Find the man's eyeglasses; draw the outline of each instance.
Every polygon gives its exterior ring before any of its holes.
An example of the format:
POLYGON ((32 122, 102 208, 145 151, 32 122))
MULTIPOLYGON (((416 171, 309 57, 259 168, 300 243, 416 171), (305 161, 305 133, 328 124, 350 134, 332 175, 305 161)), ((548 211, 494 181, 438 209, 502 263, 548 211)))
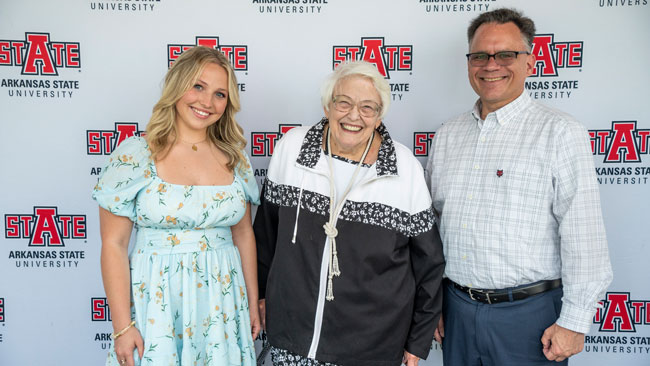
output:
POLYGON ((360 115, 367 118, 372 118, 376 117, 381 109, 380 105, 373 101, 362 101, 357 104, 353 100, 346 96, 342 95, 337 95, 339 96, 334 96, 332 102, 336 110, 340 112, 347 113, 351 111, 356 105, 360 115))
POLYGON ((477 67, 481 67, 487 65, 491 57, 493 57, 496 63, 501 66, 507 66, 513 64, 519 54, 525 54, 529 55, 531 53, 527 51, 501 51, 494 54, 489 54, 485 52, 468 53, 466 56, 471 66, 477 67))

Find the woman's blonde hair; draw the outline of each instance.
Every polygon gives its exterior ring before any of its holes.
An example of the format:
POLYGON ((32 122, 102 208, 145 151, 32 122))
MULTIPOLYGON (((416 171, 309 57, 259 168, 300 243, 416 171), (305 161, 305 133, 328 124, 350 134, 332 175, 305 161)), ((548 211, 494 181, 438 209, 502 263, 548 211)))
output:
POLYGON ((236 77, 230 63, 222 53, 218 50, 202 46, 196 46, 182 53, 167 72, 161 97, 154 107, 151 117, 146 129, 146 138, 151 151, 153 160, 166 154, 177 139, 176 120, 176 104, 182 97, 198 80, 206 64, 211 63, 217 64, 226 70, 228 77, 228 99, 224 113, 218 121, 207 128, 207 136, 216 146, 224 152, 229 159, 227 166, 232 170, 241 162, 246 161, 242 151, 246 144, 242 128, 236 121, 234 116, 240 109, 240 102, 236 77))

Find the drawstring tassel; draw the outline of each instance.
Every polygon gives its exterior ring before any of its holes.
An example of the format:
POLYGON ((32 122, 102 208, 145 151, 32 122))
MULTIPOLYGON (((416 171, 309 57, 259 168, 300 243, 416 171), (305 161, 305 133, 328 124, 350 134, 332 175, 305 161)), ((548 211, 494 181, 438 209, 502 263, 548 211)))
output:
MULTIPOLYGON (((334 264, 333 263, 332 257, 334 253, 332 250, 332 244, 330 247, 330 259, 328 269, 328 280, 327 287, 326 300, 330 301, 334 300, 333 289, 333 274, 334 276, 333 268, 334 264)), ((334 238, 330 238, 331 244, 336 240, 334 238)))
POLYGON ((332 239, 332 274, 335 276, 340 276, 341 273, 339 268, 339 264, 336 247, 336 241, 332 239))
POLYGON ((327 287, 326 300, 330 301, 334 300, 333 291, 332 277, 331 274, 327 277, 329 277, 327 287))
POLYGON ((336 237, 338 233, 337 229, 333 226, 331 222, 328 222, 323 225, 326 234, 329 239, 330 245, 329 257, 330 257, 328 268, 328 282, 327 287, 326 300, 331 301, 334 299, 333 292, 333 276, 339 276, 340 272, 337 254, 336 245, 336 237))

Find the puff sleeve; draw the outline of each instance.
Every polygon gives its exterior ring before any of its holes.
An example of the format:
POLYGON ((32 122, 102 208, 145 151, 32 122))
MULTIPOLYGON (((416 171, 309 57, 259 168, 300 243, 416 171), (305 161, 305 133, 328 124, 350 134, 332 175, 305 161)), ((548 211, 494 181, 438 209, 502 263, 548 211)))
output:
POLYGON ((241 179, 242 185, 244 189, 246 200, 252 204, 256 205, 260 205, 260 197, 259 188, 253 173, 252 166, 249 158, 245 151, 241 151, 244 156, 245 160, 239 163, 238 167, 235 170, 235 174, 241 179))
POLYGON ((134 136, 125 140, 114 150, 95 187, 92 194, 93 199, 103 208, 116 215, 128 217, 134 222, 136 218, 135 206, 138 193, 151 182, 152 176, 150 154, 147 143, 143 138, 134 136))

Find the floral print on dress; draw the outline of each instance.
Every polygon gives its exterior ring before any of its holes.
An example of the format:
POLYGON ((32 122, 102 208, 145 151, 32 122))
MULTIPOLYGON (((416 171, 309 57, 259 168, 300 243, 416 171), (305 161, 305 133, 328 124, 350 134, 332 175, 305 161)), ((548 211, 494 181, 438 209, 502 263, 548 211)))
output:
MULTIPOLYGON (((171 184, 158 177, 145 140, 139 137, 132 137, 122 142, 111 156, 93 192, 93 198, 104 208, 117 215, 129 217, 134 222, 137 231, 135 245, 130 255, 132 311, 136 326, 145 340, 144 356, 141 360, 135 352, 136 365, 179 365, 183 366, 226 365, 255 365, 254 343, 251 337, 248 302, 239 253, 233 244, 230 228, 244 216, 247 201, 259 205, 259 193, 248 158, 235 169, 235 178, 232 184, 225 186, 191 186, 171 184)), ((119 366, 111 345, 106 364, 119 366)))

